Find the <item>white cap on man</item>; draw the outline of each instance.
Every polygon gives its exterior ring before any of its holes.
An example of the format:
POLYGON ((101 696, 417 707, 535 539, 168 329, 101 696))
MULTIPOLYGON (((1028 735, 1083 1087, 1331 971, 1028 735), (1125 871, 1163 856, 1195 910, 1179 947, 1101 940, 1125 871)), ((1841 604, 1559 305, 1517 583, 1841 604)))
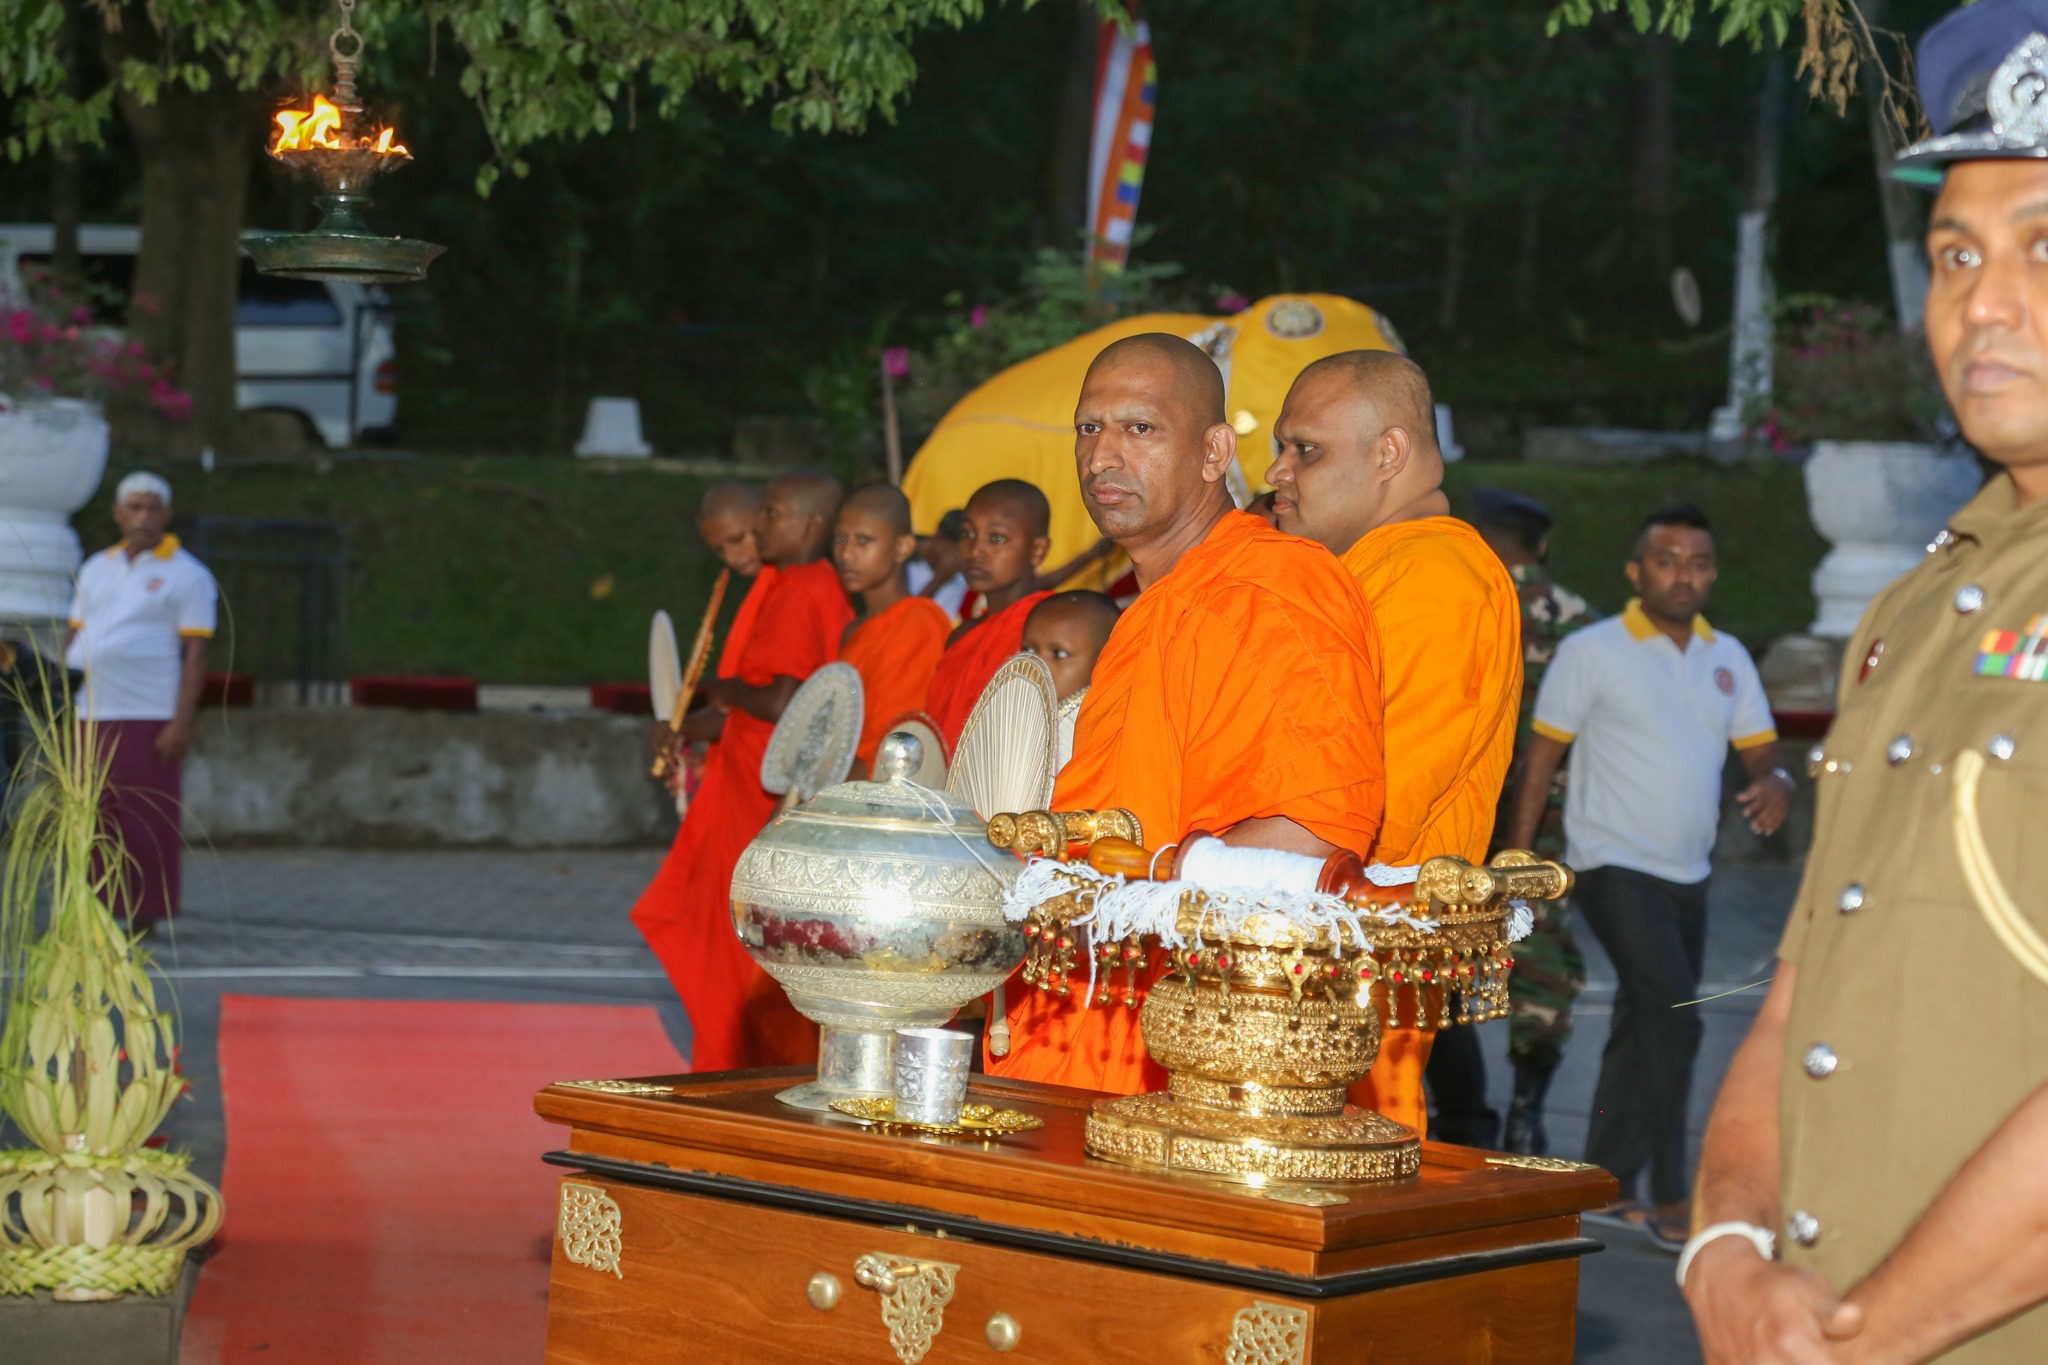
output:
POLYGON ((155 494, 167 509, 173 502, 171 487, 166 480, 156 474, 144 471, 137 471, 126 476, 117 484, 115 500, 117 505, 134 495, 155 494))

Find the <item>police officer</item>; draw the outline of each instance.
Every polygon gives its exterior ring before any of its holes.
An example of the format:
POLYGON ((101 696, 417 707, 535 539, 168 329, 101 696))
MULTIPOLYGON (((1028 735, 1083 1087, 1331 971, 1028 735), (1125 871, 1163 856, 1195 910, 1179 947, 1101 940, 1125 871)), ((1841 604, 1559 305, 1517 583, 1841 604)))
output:
MULTIPOLYGON (((1549 1149, 1542 1114, 1547 1091, 1572 1031, 1571 1006, 1584 989, 1585 961, 1573 935, 1568 901, 1538 902, 1533 932, 1516 947, 1510 981, 1509 1061, 1516 1077, 1502 1146, 1509 1152, 1542 1155, 1549 1149)), ((1562 638, 1594 619, 1586 601, 1557 583, 1545 567, 1553 518, 1541 501, 1511 490, 1481 486, 1472 492, 1472 522, 1509 569, 1521 600, 1524 687, 1515 758, 1505 783, 1495 833, 1495 849, 1507 846, 1540 684, 1562 638)), ((1567 766, 1560 762, 1529 847, 1546 859, 1564 857, 1563 804, 1567 766)))
POLYGON ((1939 186, 1926 242, 1933 275, 1924 320, 1933 362, 1964 436, 2000 470, 1935 540, 1925 562, 1874 600, 1846 654, 1834 728, 1814 757, 1820 800, 1815 840, 1769 994, 1721 1089, 1699 1166, 1694 1234, 1678 1267, 1709 1363, 1962 1360, 1973 1364, 2048 1361, 2048 972, 2048 832, 2040 823, 2048 793, 2048 0, 1983 0, 1931 28, 1918 49, 1922 101, 1938 135, 1901 153, 1895 175, 1939 186))

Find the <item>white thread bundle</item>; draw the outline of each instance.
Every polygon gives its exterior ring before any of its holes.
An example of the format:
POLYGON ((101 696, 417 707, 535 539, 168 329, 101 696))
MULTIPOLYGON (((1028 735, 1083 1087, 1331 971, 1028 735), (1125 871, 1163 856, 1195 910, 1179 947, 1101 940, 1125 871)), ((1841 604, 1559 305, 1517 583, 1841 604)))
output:
POLYGON ((1284 894, 1307 894, 1315 892, 1322 870, 1322 860, 1279 850, 1230 846, 1217 838, 1206 838, 1184 846, 1180 858, 1179 879, 1207 887, 1235 890, 1269 889, 1284 894))
POLYGON ((1033 857, 1004 900, 1005 916, 1021 920, 1040 904, 1059 895, 1078 893, 1089 908, 1069 922, 1096 941, 1117 941, 1133 935, 1155 935, 1166 948, 1186 947, 1187 939, 1180 931, 1180 910, 1185 897, 1199 893, 1203 902, 1196 928, 1197 939, 1228 937, 1259 916, 1280 916, 1300 931, 1350 931, 1354 945, 1369 942, 1368 924, 1402 924, 1423 932, 1434 932, 1435 922, 1398 908, 1359 908, 1342 898, 1314 891, 1274 890, 1270 886, 1229 888, 1189 881, 1126 881, 1120 876, 1102 873, 1084 864, 1065 864, 1033 857))

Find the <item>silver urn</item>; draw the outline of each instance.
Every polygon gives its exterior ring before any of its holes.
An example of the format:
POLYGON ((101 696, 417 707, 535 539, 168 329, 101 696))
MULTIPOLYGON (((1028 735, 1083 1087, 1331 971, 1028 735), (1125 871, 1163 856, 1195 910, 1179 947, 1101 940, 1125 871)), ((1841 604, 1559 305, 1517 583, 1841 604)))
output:
POLYGON ((1000 985, 1026 955, 1023 925, 1004 920, 1000 903, 1022 865, 987 842, 985 822, 959 797, 911 783, 924 758, 918 738, 891 733, 879 744, 874 781, 843 782, 778 815, 740 855, 730 891, 733 925, 749 955, 781 984, 795 1008, 822 1028, 817 1080, 782 1093, 781 1099, 800 1107, 825 1110, 833 1100, 892 1095, 893 1037, 898 1029, 943 1026, 964 1005, 1000 985))

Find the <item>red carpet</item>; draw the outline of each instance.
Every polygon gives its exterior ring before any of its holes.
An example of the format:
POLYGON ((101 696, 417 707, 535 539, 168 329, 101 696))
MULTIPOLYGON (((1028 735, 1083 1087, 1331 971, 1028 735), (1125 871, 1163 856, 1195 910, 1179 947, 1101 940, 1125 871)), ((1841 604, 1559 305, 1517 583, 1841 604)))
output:
POLYGON ((225 995, 218 1039, 227 1125, 226 1222, 219 1252, 206 1264, 185 1326, 182 1365, 261 1361, 266 1365, 539 1362, 543 1354, 548 1263, 558 1172, 537 1158, 566 1144, 567 1132, 532 1115, 532 1095, 551 1080, 673 1073, 684 1069, 652 1008, 640 1007, 294 999, 225 995))

